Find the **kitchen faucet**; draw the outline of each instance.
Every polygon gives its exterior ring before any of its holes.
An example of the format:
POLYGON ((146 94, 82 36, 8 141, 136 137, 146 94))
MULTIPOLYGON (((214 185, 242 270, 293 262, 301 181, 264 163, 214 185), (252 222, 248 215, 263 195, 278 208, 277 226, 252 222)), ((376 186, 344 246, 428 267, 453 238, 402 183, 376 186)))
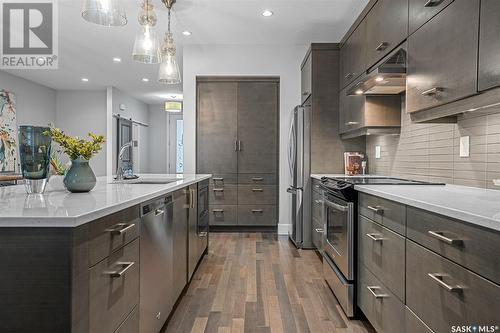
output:
POLYGON ((123 168, 123 156, 127 148, 131 148, 132 146, 132 141, 131 141, 122 145, 119 152, 118 157, 118 164, 116 174, 116 180, 123 180, 124 171, 123 168))

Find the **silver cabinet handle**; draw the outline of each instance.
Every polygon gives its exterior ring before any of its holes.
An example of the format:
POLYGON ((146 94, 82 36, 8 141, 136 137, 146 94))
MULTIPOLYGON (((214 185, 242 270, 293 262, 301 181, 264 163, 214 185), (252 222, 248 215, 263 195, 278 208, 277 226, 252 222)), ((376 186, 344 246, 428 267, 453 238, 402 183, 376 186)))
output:
POLYGON ((428 0, 424 5, 424 7, 435 7, 439 5, 444 1, 442 0, 428 0))
POLYGON ((214 187, 213 192, 224 192, 224 189, 220 188, 215 188, 214 187))
POLYGON ((191 191, 191 199, 190 204, 191 202, 191 207, 189 208, 194 209, 195 207, 195 194, 196 194, 194 189, 189 190, 191 191))
POLYGON ((206 232, 200 232, 199 235, 200 238, 203 238, 208 236, 208 233, 206 232))
POLYGON ((261 177, 256 177, 252 178, 252 181, 261 181, 265 180, 261 177))
POLYGON ((383 289, 379 286, 367 286, 367 288, 374 297, 378 299, 390 297, 389 296, 388 294, 381 294, 376 292, 376 290, 381 290, 383 289))
POLYGON ((160 209, 156 209, 155 212, 155 216, 163 215, 165 212, 165 210, 160 209))
POLYGON ((215 183, 215 181, 219 181, 223 182, 224 180, 224 178, 220 177, 215 177, 213 178, 212 178, 215 183))
POLYGON ((422 92, 421 95, 424 96, 430 96, 435 95, 444 90, 440 87, 435 87, 430 89, 429 89, 422 92))
POLYGON ((224 211, 223 209, 213 209, 212 211, 214 214, 221 213, 221 214, 225 212, 224 211))
POLYGON ((238 140, 235 140, 234 146, 234 150, 237 151, 238 151, 238 140))
POLYGON ((379 206, 367 206, 367 210, 368 209, 372 211, 377 214, 381 214, 385 211, 379 206))
POLYGON ((386 49, 387 49, 387 48, 389 44, 388 42, 382 42, 374 49, 377 51, 382 51, 386 49))
POLYGON ((381 234, 373 233, 367 233, 366 236, 372 240, 377 242, 381 242, 385 240, 387 239, 379 236, 383 236, 381 234))
POLYGON ((240 140, 238 140, 238 151, 242 151, 242 147, 241 149, 242 145, 242 141, 240 140))
POLYGON ((463 288, 462 287, 458 285, 454 286, 448 284, 443 281, 443 277, 447 276, 446 274, 436 273, 428 273, 428 276, 433 280, 438 283, 438 285, 442 287, 446 290, 450 292, 462 292, 463 288))
POLYGON ((324 230, 320 228, 316 228, 315 231, 318 233, 323 233, 324 231, 324 230))
POLYGON ((322 202, 327 206, 328 206, 342 212, 345 212, 349 210, 349 207, 347 206, 343 206, 339 204, 332 202, 326 201, 322 202))
POLYGON ((104 272, 104 274, 110 276, 108 277, 115 278, 122 277, 125 273, 128 270, 136 263, 134 262, 118 262, 117 261, 116 266, 119 266, 123 267, 119 270, 115 271, 108 271, 104 272))
POLYGON ((441 231, 428 231, 428 234, 433 237, 441 241, 451 245, 459 245, 463 244, 463 240, 459 239, 454 239, 444 236, 444 233, 441 231))
POLYGON ((253 208, 252 213, 263 213, 263 210, 261 209, 254 209, 253 208))
POLYGON ((351 121, 347 122, 346 121, 345 125, 352 126, 352 125, 356 125, 360 124, 359 122, 351 121))
POLYGON ((321 200, 317 200, 319 199, 315 200, 315 203, 318 204, 323 204, 323 201, 321 200))
POLYGON ((253 187, 252 192, 263 192, 263 189, 259 188, 254 188, 253 187))
POLYGON ((119 223, 114 226, 108 229, 106 229, 106 231, 111 233, 111 235, 122 235, 128 231, 129 230, 135 227, 135 225, 134 223, 128 224, 130 223, 119 223))

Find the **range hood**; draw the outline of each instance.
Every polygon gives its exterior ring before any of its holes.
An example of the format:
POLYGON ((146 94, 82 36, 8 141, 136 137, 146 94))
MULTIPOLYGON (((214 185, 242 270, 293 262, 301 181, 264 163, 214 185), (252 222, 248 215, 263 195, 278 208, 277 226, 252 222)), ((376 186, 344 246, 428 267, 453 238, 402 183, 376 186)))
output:
POLYGON ((361 78, 359 82, 353 85, 347 92, 348 95, 385 95, 400 94, 406 90, 406 62, 407 56, 405 48, 400 48, 390 54, 378 63, 379 64, 365 76, 361 78))

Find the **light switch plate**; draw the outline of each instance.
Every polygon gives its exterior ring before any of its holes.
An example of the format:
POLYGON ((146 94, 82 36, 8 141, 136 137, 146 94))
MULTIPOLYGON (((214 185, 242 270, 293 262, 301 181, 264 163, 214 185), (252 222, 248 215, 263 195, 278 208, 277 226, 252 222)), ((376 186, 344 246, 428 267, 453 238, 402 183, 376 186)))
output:
POLYGON ((464 137, 460 137, 460 157, 469 157, 470 155, 470 136, 462 136, 464 137))
POLYGON ((376 145, 375 148, 375 157, 376 159, 380 159, 381 157, 381 147, 380 145, 376 145))

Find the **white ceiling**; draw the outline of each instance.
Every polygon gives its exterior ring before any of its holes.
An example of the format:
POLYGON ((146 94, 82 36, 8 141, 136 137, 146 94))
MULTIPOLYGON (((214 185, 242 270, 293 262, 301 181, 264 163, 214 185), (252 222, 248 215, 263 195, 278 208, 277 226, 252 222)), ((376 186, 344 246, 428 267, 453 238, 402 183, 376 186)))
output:
MULTIPOLYGON (((178 60, 182 67, 182 44, 308 44, 312 42, 332 42, 339 41, 369 0, 178 0, 174 6, 172 26, 178 50, 178 60), (274 11, 274 16, 265 18, 259 14, 265 9, 274 11), (189 38, 180 34, 184 29, 194 33, 189 38)), ((125 6, 129 23, 124 27, 107 28, 88 23, 81 18, 81 11, 83 0, 59 0, 59 70, 12 70, 8 72, 56 89, 102 89, 107 86, 114 86, 149 104, 161 103, 169 94, 182 92, 182 86, 167 86, 156 83, 158 65, 147 65, 135 63, 130 56, 135 35, 139 28, 137 18, 140 0, 121 0, 125 6), (113 57, 121 57, 122 63, 113 63, 113 57), (151 82, 145 83, 140 80, 146 76, 151 82), (90 78, 88 83, 81 82, 82 77, 90 78)), ((157 32, 163 33, 166 28, 167 12, 160 0, 153 0, 158 14, 157 32)))

